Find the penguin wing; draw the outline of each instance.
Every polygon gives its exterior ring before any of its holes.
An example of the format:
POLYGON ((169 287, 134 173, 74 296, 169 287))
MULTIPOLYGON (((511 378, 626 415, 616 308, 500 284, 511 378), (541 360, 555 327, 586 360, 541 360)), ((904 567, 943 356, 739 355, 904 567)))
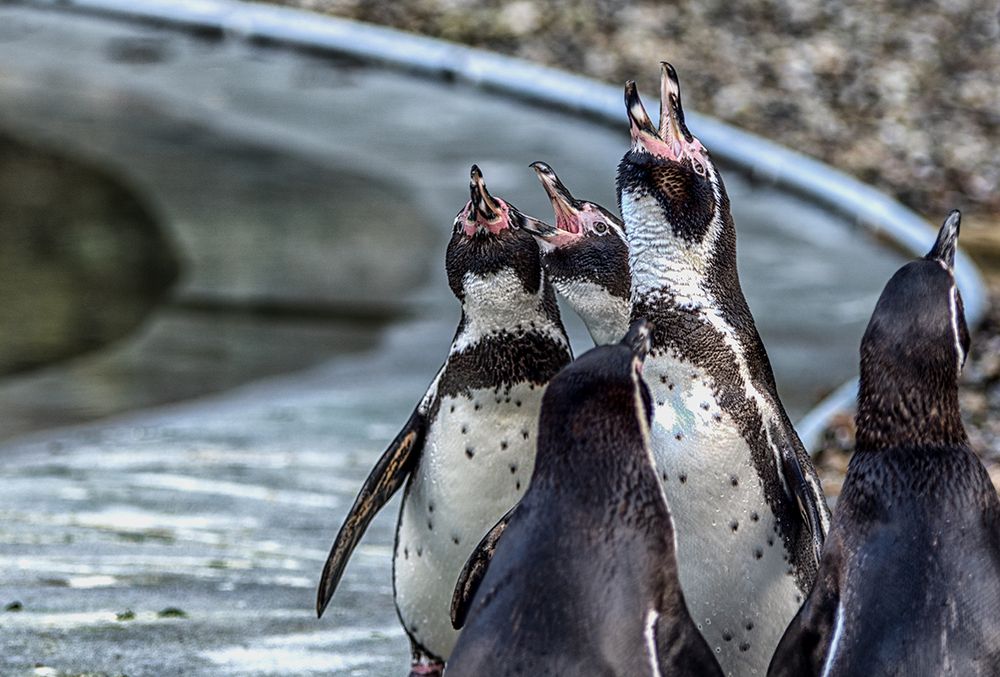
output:
POLYGON ((318 590, 316 610, 318 617, 322 616, 339 583, 347 562, 371 521, 405 481, 416 464, 423 446, 426 426, 424 399, 378 461, 366 480, 343 524, 334 542, 324 567, 318 590))
POLYGON ((819 675, 835 646, 838 632, 838 610, 840 606, 840 593, 836 578, 841 560, 840 539, 827 543, 824 564, 808 597, 784 633, 772 657, 766 677, 807 677, 819 675))
POLYGON ((458 577, 454 591, 451 606, 451 618, 452 626, 457 630, 463 627, 474 597, 485 575, 500 538, 506 529, 513 515, 519 504, 515 504, 482 539, 469 557, 458 577))
POLYGON ((796 501, 803 520, 810 532, 815 562, 819 563, 824 542, 829 526, 829 510, 817 478, 808 478, 799 455, 805 456, 805 451, 799 445, 785 444, 781 448, 782 471, 786 484, 796 501))
POLYGON ((700 677, 724 677, 724 673, 707 642, 690 618, 682 600, 679 609, 661 612, 655 628, 656 661, 663 675, 696 675, 700 677), (682 609, 684 613, 678 613, 682 609))

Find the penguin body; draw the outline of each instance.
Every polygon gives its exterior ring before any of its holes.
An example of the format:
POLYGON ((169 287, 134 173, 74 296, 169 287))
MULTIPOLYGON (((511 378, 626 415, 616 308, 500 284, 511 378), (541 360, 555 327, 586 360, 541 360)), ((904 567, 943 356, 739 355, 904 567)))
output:
POLYGON ((455 617, 467 621, 448 665, 448 675, 457 677, 523 675, 713 676, 722 674, 709 649, 688 615, 676 573, 673 532, 665 496, 657 479, 649 445, 649 397, 638 373, 649 344, 646 323, 637 323, 620 345, 596 347, 559 373, 546 391, 539 424, 537 461, 528 493, 502 522, 502 536, 486 538, 492 557, 470 589, 472 599, 455 617))
POLYGON ((479 169, 473 166, 470 201, 457 217, 446 259, 449 285, 462 304, 462 317, 446 361, 403 430, 371 474, 336 539, 323 574, 317 608, 321 614, 336 587, 347 560, 372 516, 405 481, 405 489, 397 529, 393 563, 394 598, 399 617, 413 648, 413 674, 439 674, 458 634, 450 624, 449 608, 457 574, 481 538, 523 494, 531 475, 534 460, 536 420, 546 384, 572 358, 551 286, 544 277, 537 245, 524 226, 533 220, 487 192, 479 169))
POLYGON ((631 82, 626 88, 626 105, 630 119, 632 146, 619 165, 617 180, 620 206, 630 247, 633 318, 647 317, 654 323, 653 348, 643 373, 654 402, 652 445, 660 477, 671 507, 677 536, 680 579, 692 614, 727 675, 763 674, 778 640, 813 582, 819 550, 828 526, 829 515, 815 470, 781 404, 768 358, 741 290, 736 268, 735 230, 724 185, 706 150, 685 127, 676 73, 665 63, 662 78, 660 129, 654 129, 631 82))
POLYGON ((549 165, 536 161, 531 166, 536 172, 552 203, 555 214, 555 225, 533 230, 542 252, 543 266, 557 291, 583 320, 596 345, 617 343, 628 329, 631 310, 628 247, 621 220, 602 206, 595 203, 574 198, 549 165))
POLYGON ((958 406, 958 378, 970 342, 952 269, 960 216, 954 211, 942 227, 937 243, 925 259, 909 263, 894 275, 881 295, 862 342, 856 453, 851 460, 823 556, 816 585, 779 644, 768 674, 774 676, 975 676, 1000 674, 1000 502, 982 464, 969 448, 958 406))

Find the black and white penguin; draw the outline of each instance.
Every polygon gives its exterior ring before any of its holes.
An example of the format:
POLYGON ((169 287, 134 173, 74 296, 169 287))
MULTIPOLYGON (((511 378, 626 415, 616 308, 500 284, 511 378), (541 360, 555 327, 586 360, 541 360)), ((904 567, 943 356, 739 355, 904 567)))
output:
POLYGON ((439 674, 457 638, 448 613, 457 576, 480 539, 521 497, 531 477, 535 453, 535 429, 543 392, 550 379, 572 358, 552 288, 544 276, 537 244, 524 227, 532 220, 506 201, 490 196, 478 167, 471 167, 471 199, 456 218, 445 261, 450 286, 462 304, 462 316, 447 359, 407 423, 374 468, 346 518, 325 565, 318 593, 317 610, 321 615, 336 588, 350 554, 373 517, 405 480, 406 486, 397 528, 393 565, 394 596, 397 612, 413 648, 412 674, 439 674))
POLYGON ((650 399, 639 373, 650 344, 647 323, 636 322, 620 344, 596 347, 562 370, 547 388, 540 415, 536 464, 528 491, 506 520, 501 539, 492 545, 492 556, 466 610, 456 615, 468 618, 447 667, 448 677, 536 675, 722 676, 710 649, 690 618, 677 577, 672 522, 666 499, 657 477, 649 443, 650 399))
POLYGON ((958 379, 970 345, 962 303, 952 270, 961 215, 956 211, 947 218, 929 255, 902 267, 885 286, 861 343, 861 375, 858 401, 856 451, 849 466, 814 588, 777 648, 768 674, 774 677, 918 676, 1000 676, 1000 503, 983 465, 970 449, 958 407, 958 379))
POLYGON ((543 265, 552 284, 584 322, 596 345, 603 345, 618 342, 628 329, 631 310, 628 247, 621 219, 597 203, 575 199, 550 166, 542 162, 531 164, 550 199, 555 213, 555 225, 529 229, 536 237, 541 248, 543 265))
POLYGON ((725 186, 707 150, 686 128, 677 77, 670 64, 662 64, 660 129, 653 126, 631 81, 624 91, 633 144, 617 168, 618 199, 630 248, 633 318, 649 318, 655 326, 652 351, 643 372, 655 405, 652 438, 653 451, 674 518, 677 537, 680 578, 691 613, 728 675, 763 675, 777 642, 814 580, 820 548, 828 526, 829 514, 816 472, 779 399, 768 358, 741 289, 737 271, 735 230, 725 186))

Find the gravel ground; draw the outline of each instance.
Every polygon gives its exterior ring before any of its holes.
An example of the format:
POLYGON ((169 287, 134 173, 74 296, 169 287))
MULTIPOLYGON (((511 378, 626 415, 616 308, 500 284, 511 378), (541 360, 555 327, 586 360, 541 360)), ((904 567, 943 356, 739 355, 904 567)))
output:
MULTIPOLYGON (((914 5, 900 0, 875 0, 865 3, 829 3, 822 0, 765 0, 751 4, 714 0, 683 0, 674 3, 576 0, 271 0, 277 3, 387 25, 517 56, 611 82, 636 79, 647 92, 656 91, 657 61, 667 58, 679 69, 689 106, 814 156, 887 192, 937 225, 952 207, 964 210, 962 243, 990 278, 994 298, 1000 298, 1000 184, 1000 18, 995 0, 942 0, 914 5)), ((977 333, 965 375, 962 400, 972 443, 981 451, 995 483, 1000 488, 1000 310, 995 302, 990 316, 977 333)), ((827 445, 816 455, 828 494, 837 496, 853 443, 853 415, 845 412, 827 434, 827 445)))

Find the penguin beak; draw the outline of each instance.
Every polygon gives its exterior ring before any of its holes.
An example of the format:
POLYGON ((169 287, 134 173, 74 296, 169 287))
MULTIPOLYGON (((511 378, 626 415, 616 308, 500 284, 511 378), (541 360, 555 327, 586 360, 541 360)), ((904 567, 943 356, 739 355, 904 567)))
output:
POLYGON ((679 80, 675 69, 668 62, 661 62, 660 105, 660 122, 658 130, 654 128, 639 98, 633 80, 626 83, 625 100, 629 116, 633 150, 643 150, 657 156, 679 163, 689 158, 697 174, 705 175, 708 162, 707 152, 701 142, 690 133, 685 124, 680 92, 679 80))
POLYGON ((577 207, 577 202, 549 165, 543 162, 534 162, 530 166, 535 172, 549 198, 555 212, 558 225, 562 226, 562 229, 571 232, 579 232, 578 216, 581 210, 577 207))
POLYGON ((651 349, 651 337, 653 326, 651 322, 644 317, 633 322, 621 343, 630 349, 637 360, 642 364, 648 355, 651 349))
POLYGON ((689 142, 693 138, 687 130, 684 121, 684 116, 681 104, 679 81, 675 70, 672 65, 665 61, 661 63, 659 136, 671 149, 675 157, 681 157, 684 142, 689 142))
POLYGON ((533 236, 544 253, 549 253, 578 239, 581 235, 566 231, 550 225, 536 218, 522 214, 523 219, 522 228, 533 236))
POLYGON ((470 173, 470 197, 476 216, 488 221, 493 221, 499 219, 499 210, 495 201, 488 191, 481 171, 477 165, 472 165, 470 173))
POLYGON ((551 202, 556 218, 556 226, 550 236, 560 233, 566 236, 582 236, 583 230, 580 219, 582 210, 579 203, 572 195, 549 165, 543 162, 534 162, 530 166, 535 172, 551 202))
POLYGON ((949 269, 953 269, 960 228, 961 214, 959 210, 952 210, 942 225, 932 248, 925 258, 943 262, 949 269))
POLYGON ((536 218, 522 214, 524 220, 522 227, 525 231, 538 238, 549 239, 557 236, 560 232, 558 229, 536 218))
POLYGON ((636 85, 634 81, 628 80, 625 86, 625 104, 629 120, 633 150, 645 149, 650 152, 649 146, 662 145, 662 142, 645 109, 638 94, 636 85))
POLYGON ((495 235, 509 226, 507 206, 502 201, 491 196, 487 189, 486 184, 481 171, 477 165, 472 165, 470 173, 470 201, 464 212, 464 232, 470 237, 484 229, 495 235))

